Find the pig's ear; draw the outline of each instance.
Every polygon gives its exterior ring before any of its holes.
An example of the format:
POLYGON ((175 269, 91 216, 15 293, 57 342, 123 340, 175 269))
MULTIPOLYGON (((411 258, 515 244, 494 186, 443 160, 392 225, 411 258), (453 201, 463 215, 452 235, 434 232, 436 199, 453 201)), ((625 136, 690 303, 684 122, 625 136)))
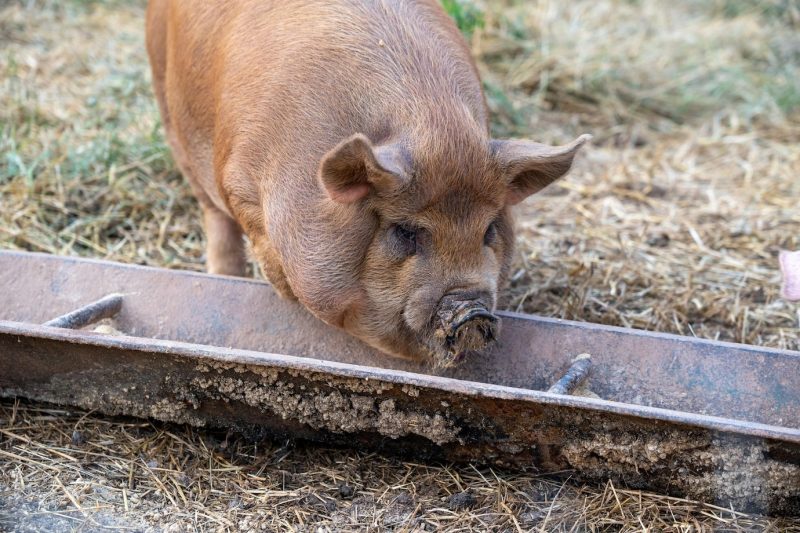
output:
POLYGON ((387 193, 402 187, 409 179, 409 163, 406 151, 399 145, 391 144, 374 147, 363 134, 356 134, 341 143, 323 156, 319 168, 318 177, 324 189, 332 200, 341 203, 351 203, 362 199, 373 191, 387 193))
POLYGON ((591 135, 584 134, 569 144, 562 146, 551 146, 530 141, 504 140, 491 140, 491 147, 493 155, 506 179, 508 186, 507 202, 512 205, 520 202, 532 194, 537 192, 566 174, 570 169, 574 158, 577 152, 585 142, 591 139, 591 135))

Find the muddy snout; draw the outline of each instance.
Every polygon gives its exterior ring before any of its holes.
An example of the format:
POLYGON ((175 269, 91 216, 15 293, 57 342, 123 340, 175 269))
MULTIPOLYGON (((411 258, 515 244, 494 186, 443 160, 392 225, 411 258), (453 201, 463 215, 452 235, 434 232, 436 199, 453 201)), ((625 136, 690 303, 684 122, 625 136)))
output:
POLYGON ((494 342, 499 334, 500 320, 497 316, 493 314, 481 300, 463 295, 454 294, 443 297, 434 318, 436 336, 443 349, 446 361, 439 361, 445 365, 459 362, 469 352, 482 350, 494 342))

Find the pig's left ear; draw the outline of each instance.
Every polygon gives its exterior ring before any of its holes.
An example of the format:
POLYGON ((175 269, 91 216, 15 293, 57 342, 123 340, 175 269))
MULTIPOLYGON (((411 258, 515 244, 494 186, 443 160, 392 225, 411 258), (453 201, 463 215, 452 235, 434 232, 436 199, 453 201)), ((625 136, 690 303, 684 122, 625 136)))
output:
POLYGON ((494 157, 506 179, 508 186, 507 203, 512 205, 520 202, 529 196, 539 191, 564 175, 570 170, 574 157, 583 144, 591 139, 591 135, 584 134, 569 144, 562 146, 552 146, 530 141, 502 140, 491 140, 491 149, 494 157))
POLYGON ((409 180, 409 159, 406 152, 401 146, 394 144, 375 146, 362 134, 356 134, 342 142, 323 156, 319 167, 318 176, 321 184, 332 200, 341 203, 352 203, 364 198, 373 191, 384 193, 399 189, 409 180))

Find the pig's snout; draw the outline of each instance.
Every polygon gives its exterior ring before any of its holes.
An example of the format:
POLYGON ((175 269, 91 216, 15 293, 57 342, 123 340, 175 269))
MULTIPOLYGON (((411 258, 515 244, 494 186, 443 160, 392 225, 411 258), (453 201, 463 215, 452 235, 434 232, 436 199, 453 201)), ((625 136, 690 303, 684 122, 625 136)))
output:
POLYGON ((499 320, 494 314, 481 307, 476 307, 466 312, 451 325, 445 340, 448 350, 455 354, 462 354, 468 351, 481 350, 496 340, 499 320))
POLYGON ((443 359, 438 362, 444 366, 459 362, 469 352, 482 350, 495 341, 499 333, 500 321, 498 317, 491 312, 481 298, 463 294, 447 294, 440 302, 434 318, 435 322, 436 337, 444 351, 443 359))

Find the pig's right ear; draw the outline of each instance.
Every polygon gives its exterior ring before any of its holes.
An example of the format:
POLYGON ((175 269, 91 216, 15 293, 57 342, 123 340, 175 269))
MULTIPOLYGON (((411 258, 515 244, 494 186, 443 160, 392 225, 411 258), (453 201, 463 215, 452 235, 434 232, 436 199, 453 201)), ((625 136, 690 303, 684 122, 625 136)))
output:
POLYGON ((577 151, 592 137, 585 133, 569 144, 562 146, 551 146, 530 141, 500 140, 491 141, 491 150, 508 184, 507 202, 511 205, 519 203, 527 197, 537 192, 566 174, 570 169, 577 151))
POLYGON ((323 156, 319 168, 318 177, 323 188, 332 200, 341 203, 352 203, 362 199, 372 192, 387 193, 398 189, 409 181, 409 159, 404 149, 399 145, 391 144, 374 147, 363 134, 356 134, 342 142, 323 156))

